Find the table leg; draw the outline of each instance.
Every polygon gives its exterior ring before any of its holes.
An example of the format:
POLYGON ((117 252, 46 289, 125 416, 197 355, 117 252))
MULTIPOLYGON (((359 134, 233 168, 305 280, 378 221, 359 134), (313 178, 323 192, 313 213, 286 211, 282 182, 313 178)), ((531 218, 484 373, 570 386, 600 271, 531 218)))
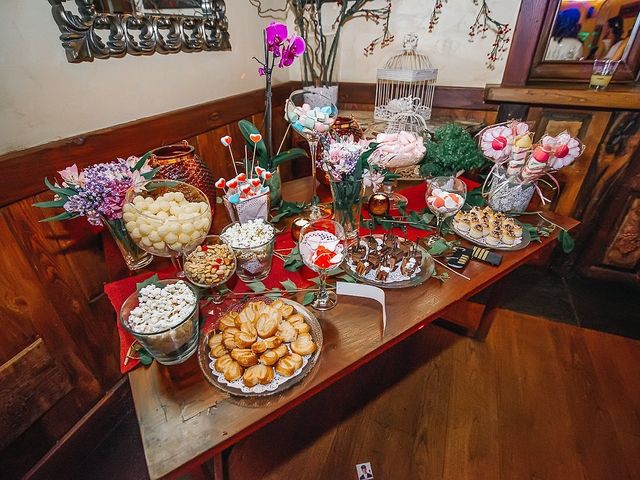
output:
POLYGON ((489 295, 488 299, 483 311, 476 329, 471 329, 446 319, 440 318, 434 321, 434 324, 458 334, 472 338, 478 341, 484 341, 491 327, 495 317, 496 312, 502 299, 503 288, 499 288, 501 282, 497 282, 488 287, 489 295))
POLYGON ((212 473, 213 473, 212 478, 214 480, 225 480, 225 473, 223 453, 218 453, 212 460, 212 468, 213 466, 212 473))

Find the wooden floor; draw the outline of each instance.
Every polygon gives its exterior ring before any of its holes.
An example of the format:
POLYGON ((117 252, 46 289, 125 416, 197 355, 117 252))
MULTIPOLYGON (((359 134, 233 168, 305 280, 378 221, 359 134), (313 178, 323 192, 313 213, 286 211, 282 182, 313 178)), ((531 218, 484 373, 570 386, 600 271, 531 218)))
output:
POLYGON ((435 326, 428 326, 357 373, 350 376, 235 447, 228 458, 229 480, 292 479, 354 480, 356 463, 371 462, 375 479, 563 479, 640 479, 640 342, 603 333, 501 310, 485 344, 461 337, 435 326))

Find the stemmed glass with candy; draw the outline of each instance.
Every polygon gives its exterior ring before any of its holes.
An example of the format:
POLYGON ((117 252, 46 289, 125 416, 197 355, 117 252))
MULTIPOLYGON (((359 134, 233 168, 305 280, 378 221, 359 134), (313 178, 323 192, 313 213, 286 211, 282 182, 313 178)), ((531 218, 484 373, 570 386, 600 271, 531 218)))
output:
POLYGON ((431 244, 436 241, 442 239, 442 224, 445 219, 454 215, 462 208, 465 202, 467 190, 466 185, 463 181, 456 177, 449 176, 429 178, 425 197, 427 205, 431 212, 436 216, 437 226, 437 233, 430 238, 428 243, 431 244))
POLYGON ((323 217, 323 213, 320 207, 316 191, 316 159, 317 147, 321 137, 329 132, 338 115, 338 110, 328 97, 321 94, 297 90, 292 92, 285 105, 285 118, 290 124, 293 129, 307 140, 311 155, 313 190, 312 205, 309 218, 313 220, 323 217))
POLYGON ((199 189, 184 182, 169 180, 152 180, 134 186, 127 191, 123 208, 123 216, 126 228, 130 236, 139 247, 155 256, 170 257, 179 277, 185 277, 178 259, 185 251, 189 251, 202 243, 209 231, 212 221, 212 212, 207 196, 199 189))
POLYGON ((320 311, 329 310, 337 304, 337 296, 335 292, 327 290, 327 276, 329 271, 339 266, 345 258, 345 233, 343 227, 337 222, 326 219, 320 219, 311 222, 303 227, 300 232, 299 248, 301 256, 305 265, 318 273, 320 277, 319 288, 311 305, 315 309, 320 311))

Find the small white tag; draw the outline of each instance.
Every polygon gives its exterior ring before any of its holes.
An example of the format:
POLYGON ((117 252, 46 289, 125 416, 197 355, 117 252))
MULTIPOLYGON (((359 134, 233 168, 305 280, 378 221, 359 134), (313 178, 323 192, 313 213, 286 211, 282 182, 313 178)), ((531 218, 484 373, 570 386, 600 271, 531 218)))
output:
POLYGON ((339 295, 346 295, 372 299, 377 301, 382 306, 383 326, 383 333, 385 332, 386 326, 386 307, 385 292, 380 288, 368 285, 344 282, 337 282, 336 287, 336 293, 339 295))
POLYGON ((356 465, 357 479, 360 480, 370 480, 374 478, 373 475, 371 466, 369 462, 356 465))

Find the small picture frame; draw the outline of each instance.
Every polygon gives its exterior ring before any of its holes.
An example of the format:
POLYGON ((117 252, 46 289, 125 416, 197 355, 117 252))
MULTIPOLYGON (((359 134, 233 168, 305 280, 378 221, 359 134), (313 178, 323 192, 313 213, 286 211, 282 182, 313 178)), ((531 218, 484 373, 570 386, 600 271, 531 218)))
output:
POLYGON ((371 480, 374 478, 373 475, 372 468, 369 462, 358 464, 356 466, 356 476, 357 480, 371 480))

